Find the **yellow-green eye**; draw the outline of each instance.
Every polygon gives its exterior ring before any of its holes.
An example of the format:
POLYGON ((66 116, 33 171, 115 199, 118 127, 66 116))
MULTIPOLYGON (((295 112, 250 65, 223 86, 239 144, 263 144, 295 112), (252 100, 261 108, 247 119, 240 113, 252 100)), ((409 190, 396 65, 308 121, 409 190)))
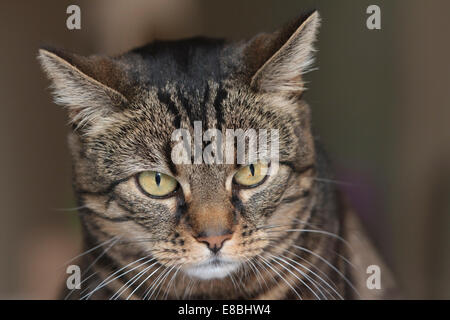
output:
POLYGON ((178 184, 177 180, 170 176, 159 172, 151 171, 141 172, 137 177, 137 180, 139 185, 143 191, 151 196, 158 197, 163 197, 167 196, 173 192, 177 189, 178 184))
POLYGON ((250 187, 255 186, 262 182, 266 176, 268 172, 268 165, 261 162, 257 162, 257 163, 246 166, 238 170, 234 176, 234 181, 238 184, 246 187, 250 187))

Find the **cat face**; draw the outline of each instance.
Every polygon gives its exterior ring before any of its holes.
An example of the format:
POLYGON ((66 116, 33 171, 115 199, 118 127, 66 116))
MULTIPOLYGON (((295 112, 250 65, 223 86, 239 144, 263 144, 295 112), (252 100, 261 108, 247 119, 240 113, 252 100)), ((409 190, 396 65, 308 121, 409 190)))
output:
POLYGON ((272 232, 279 226, 288 226, 308 217, 309 210, 299 216, 298 207, 307 206, 315 158, 314 145, 310 128, 309 108, 302 100, 303 83, 302 76, 311 62, 312 44, 320 20, 315 12, 300 25, 293 25, 273 34, 262 34, 247 42, 232 44, 204 39, 169 42, 157 42, 115 58, 96 56, 86 58, 56 50, 41 50, 39 57, 45 70, 53 82, 56 102, 67 107, 73 129, 69 137, 74 166, 74 185, 86 234, 100 242, 114 237, 121 245, 112 250, 119 260, 126 261, 147 256, 160 265, 201 280, 220 279, 240 270, 245 263, 272 250, 286 235, 281 232, 272 232), (180 128, 195 136, 195 122, 201 122, 202 134, 208 129, 228 130, 277 130, 279 146, 276 166, 269 157, 266 162, 228 163, 201 163, 178 164, 173 161, 174 132, 180 128))

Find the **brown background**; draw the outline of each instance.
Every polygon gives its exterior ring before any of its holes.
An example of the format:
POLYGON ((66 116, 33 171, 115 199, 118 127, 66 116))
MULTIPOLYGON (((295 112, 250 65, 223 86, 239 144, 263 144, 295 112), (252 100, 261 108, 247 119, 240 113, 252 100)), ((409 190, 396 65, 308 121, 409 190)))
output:
POLYGON ((318 43, 318 70, 308 75, 310 89, 305 96, 313 108, 314 123, 336 166, 338 179, 347 183, 343 187, 365 222, 374 240, 396 273, 407 298, 450 298, 450 132, 448 123, 450 118, 450 45, 448 40, 450 3, 446 1, 369 1, 255 1, 145 0, 121 1, 1 1, 0 8, 1 63, 0 82, 0 144, 1 148, 0 167, 3 173, 0 183, 0 298, 55 298, 59 283, 64 279, 64 262, 79 253, 79 229, 71 191, 70 162, 66 145, 67 122, 64 111, 52 104, 45 79, 36 60, 37 48, 42 44, 53 44, 82 54, 99 53, 117 54, 156 38, 171 39, 196 35, 217 36, 238 39, 263 31, 273 30, 306 10, 318 7, 324 20, 318 43), (367 5, 377 3, 382 9, 382 30, 370 31, 365 26, 367 5), (70 31, 66 28, 66 9, 69 4, 79 4, 82 12, 82 30, 70 31))

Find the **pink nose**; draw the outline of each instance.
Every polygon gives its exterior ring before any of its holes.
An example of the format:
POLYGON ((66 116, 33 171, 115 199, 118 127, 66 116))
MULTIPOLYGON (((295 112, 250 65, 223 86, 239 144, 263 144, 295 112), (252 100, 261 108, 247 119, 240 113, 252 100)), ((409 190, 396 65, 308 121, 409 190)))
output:
POLYGON ((217 253, 223 246, 223 243, 227 240, 231 239, 232 237, 232 233, 228 233, 228 234, 216 236, 199 237, 195 238, 200 242, 205 243, 208 247, 213 253, 217 253))

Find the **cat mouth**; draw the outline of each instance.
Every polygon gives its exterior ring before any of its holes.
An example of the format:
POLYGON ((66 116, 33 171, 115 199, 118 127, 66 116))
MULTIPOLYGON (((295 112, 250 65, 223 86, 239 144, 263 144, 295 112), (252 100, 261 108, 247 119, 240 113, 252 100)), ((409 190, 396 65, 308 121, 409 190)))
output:
POLYGON ((204 280, 215 279, 219 279, 223 278, 227 276, 238 269, 240 265, 239 262, 217 257, 214 257, 195 265, 190 266, 184 269, 184 272, 188 275, 192 277, 204 280))

